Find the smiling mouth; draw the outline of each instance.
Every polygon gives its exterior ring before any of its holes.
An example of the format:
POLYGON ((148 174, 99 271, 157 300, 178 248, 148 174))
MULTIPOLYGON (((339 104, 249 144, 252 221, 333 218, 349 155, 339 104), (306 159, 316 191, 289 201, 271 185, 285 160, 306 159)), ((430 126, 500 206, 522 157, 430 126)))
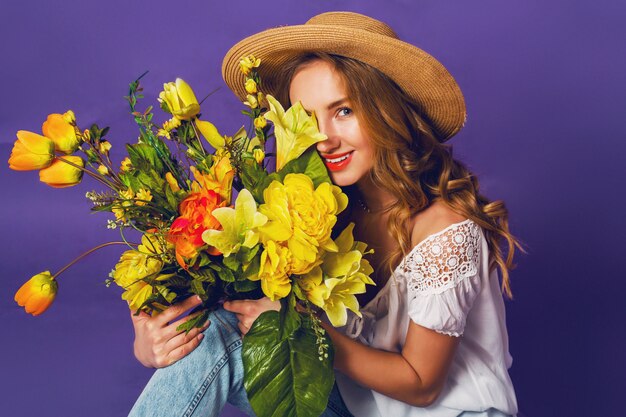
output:
POLYGON ((340 171, 346 167, 350 163, 353 152, 351 151, 346 153, 333 155, 328 155, 323 157, 324 162, 327 168, 332 172, 340 171))

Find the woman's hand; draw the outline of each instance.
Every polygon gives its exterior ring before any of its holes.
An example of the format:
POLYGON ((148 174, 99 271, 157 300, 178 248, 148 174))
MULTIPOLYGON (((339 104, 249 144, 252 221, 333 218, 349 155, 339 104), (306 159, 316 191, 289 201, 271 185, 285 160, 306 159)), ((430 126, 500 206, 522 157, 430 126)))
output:
POLYGON ((193 351, 199 344, 203 337, 202 331, 210 325, 209 321, 201 328, 194 328, 188 333, 176 330, 177 327, 195 316, 189 316, 173 321, 185 312, 201 304, 200 297, 192 296, 168 308, 161 313, 153 317, 142 311, 136 317, 132 311, 131 316, 135 332, 134 351, 135 356, 140 363, 146 367, 159 368, 168 366, 181 359, 193 351))
POLYGON ((223 306, 225 310, 235 313, 239 321, 238 326, 242 334, 243 335, 247 334, 255 320, 264 312, 269 310, 280 311, 281 305, 279 301, 271 301, 269 298, 265 297, 257 300, 237 300, 225 302, 223 306))

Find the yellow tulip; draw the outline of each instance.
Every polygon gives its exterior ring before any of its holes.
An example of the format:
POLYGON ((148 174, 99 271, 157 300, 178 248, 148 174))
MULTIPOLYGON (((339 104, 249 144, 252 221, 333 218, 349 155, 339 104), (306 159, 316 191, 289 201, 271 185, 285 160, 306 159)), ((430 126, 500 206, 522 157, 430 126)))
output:
POLYGON ((79 142, 74 126, 68 122, 63 114, 50 114, 42 126, 43 135, 47 137, 54 142, 57 151, 67 154, 72 154, 78 148, 79 142))
POLYGON ((20 171, 29 170, 36 170, 50 166, 54 157, 54 142, 44 136, 39 135, 28 131, 17 131, 17 138, 8 162, 11 169, 20 171))
POLYGON ((65 156, 56 159, 50 166, 41 170, 39 174, 41 181, 54 188, 62 188, 76 185, 81 181, 83 173, 82 169, 84 165, 83 160, 77 156, 65 156), (65 163, 63 160, 69 161, 65 163))
POLYGON ((200 107, 197 99, 192 89, 184 80, 177 78, 175 82, 171 82, 164 84, 164 89, 159 95, 159 99, 167 104, 169 110, 177 119, 184 120, 188 120, 197 115, 200 111, 200 107))
POLYGON ((211 123, 207 121, 203 121, 198 119, 195 122, 197 128, 201 134, 210 144, 216 150, 221 148, 225 146, 225 141, 224 136, 220 135, 216 127, 211 123))
POLYGON ((24 284, 21 287, 16 293, 14 299, 20 306, 24 307, 27 313, 37 316, 46 311, 55 299, 58 287, 57 283, 49 271, 45 271, 34 276, 24 284))

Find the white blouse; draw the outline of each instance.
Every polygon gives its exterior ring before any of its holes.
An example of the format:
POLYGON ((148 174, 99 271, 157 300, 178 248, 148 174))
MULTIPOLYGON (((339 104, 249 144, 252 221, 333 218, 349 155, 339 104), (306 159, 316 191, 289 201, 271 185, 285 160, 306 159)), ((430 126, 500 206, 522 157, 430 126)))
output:
POLYGON ((359 417, 453 417, 465 411, 485 411, 491 407, 511 415, 517 414, 517 402, 508 370, 512 362, 508 349, 508 338, 505 323, 505 310, 496 270, 489 271, 489 254, 487 242, 480 227, 469 219, 429 236, 413 248, 396 269, 384 287, 362 310, 362 319, 351 313, 347 325, 340 329, 348 336, 374 348, 400 353, 406 339, 410 319, 417 324, 441 333, 461 338, 443 390, 437 400, 428 407, 415 407, 363 387, 340 373, 336 373, 338 387, 346 405, 353 415, 359 417))

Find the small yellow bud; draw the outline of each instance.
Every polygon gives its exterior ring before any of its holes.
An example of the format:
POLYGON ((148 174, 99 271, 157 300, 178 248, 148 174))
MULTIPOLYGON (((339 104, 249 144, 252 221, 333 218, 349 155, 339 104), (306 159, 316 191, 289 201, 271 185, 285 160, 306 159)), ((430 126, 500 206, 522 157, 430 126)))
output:
POLYGON ((255 161, 259 164, 261 164, 263 161, 265 156, 265 152, 261 149, 258 148, 254 149, 253 154, 255 161))
POLYGON ((255 94, 257 91, 257 83, 252 79, 250 78, 246 80, 245 85, 245 90, 250 94, 255 94))
POLYGON ((108 175, 109 171, 107 167, 105 165, 101 164, 100 164, 97 169, 97 170, 100 174, 104 176, 108 175))
POLYGON ((63 118, 67 123, 71 124, 75 124, 75 115, 73 111, 72 110, 68 110, 63 114, 63 118))
POLYGON ((111 148, 113 146, 107 141, 101 141, 99 145, 99 152, 102 154, 107 154, 111 148))
POLYGON ((170 132, 164 129, 160 129, 157 131, 157 135, 161 137, 163 137, 167 139, 171 139, 170 132))
POLYGON ((254 125, 256 129, 262 129, 267 126, 267 121, 264 116, 260 116, 254 119, 254 125))
POLYGON ((91 139, 91 135, 90 130, 86 129, 85 129, 82 134, 84 141, 89 141, 91 139))
POLYGON ((257 108, 259 104, 258 103, 257 99, 254 95, 248 94, 246 99, 247 100, 242 103, 247 106, 248 106, 253 109, 257 108))
POLYGON ((167 172, 165 176, 165 178, 168 184, 173 192, 177 192, 181 189, 180 188, 176 180, 171 173, 172 172, 167 172))

